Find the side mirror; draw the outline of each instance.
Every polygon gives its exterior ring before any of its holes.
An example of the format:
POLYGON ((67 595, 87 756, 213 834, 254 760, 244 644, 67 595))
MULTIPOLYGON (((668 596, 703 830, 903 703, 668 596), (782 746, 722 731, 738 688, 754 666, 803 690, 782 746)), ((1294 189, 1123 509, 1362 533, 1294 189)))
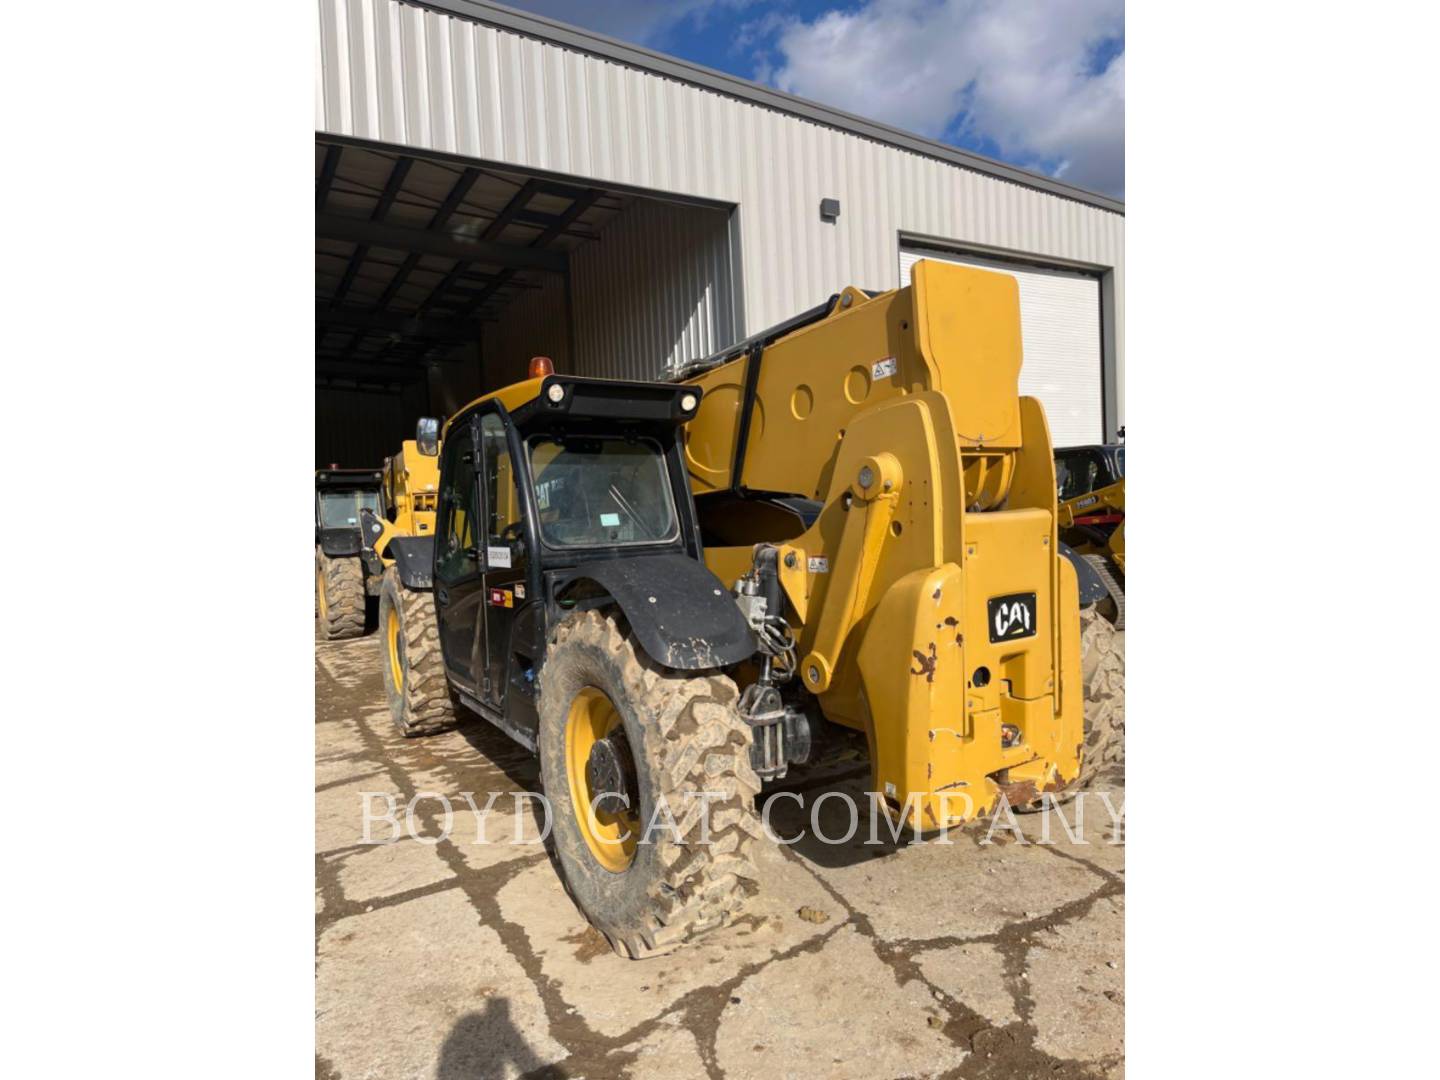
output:
POLYGON ((440 422, 438 418, 428 417, 421 417, 417 423, 416 432, 417 447, 420 453, 426 456, 436 456, 438 452, 440 435, 440 422))

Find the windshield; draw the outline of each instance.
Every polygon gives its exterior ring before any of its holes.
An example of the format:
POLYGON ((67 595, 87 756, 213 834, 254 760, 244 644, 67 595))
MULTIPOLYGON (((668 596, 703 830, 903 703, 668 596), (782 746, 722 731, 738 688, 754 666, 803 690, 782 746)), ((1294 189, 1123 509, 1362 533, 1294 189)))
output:
POLYGON ((357 490, 347 491, 324 491, 319 494, 321 528, 340 528, 359 527, 359 512, 363 507, 379 513, 379 495, 377 491, 357 490))
POLYGON ((542 536, 551 546, 603 546, 667 541, 676 535, 676 518, 665 466, 659 446, 649 440, 627 441, 617 438, 545 437, 531 438, 529 448, 542 536))
POLYGON ((1058 491, 1058 498, 1062 502, 1091 492, 1094 488, 1098 472, 1098 466, 1093 456, 1086 454, 1072 454, 1063 455, 1056 458, 1056 471, 1058 491))

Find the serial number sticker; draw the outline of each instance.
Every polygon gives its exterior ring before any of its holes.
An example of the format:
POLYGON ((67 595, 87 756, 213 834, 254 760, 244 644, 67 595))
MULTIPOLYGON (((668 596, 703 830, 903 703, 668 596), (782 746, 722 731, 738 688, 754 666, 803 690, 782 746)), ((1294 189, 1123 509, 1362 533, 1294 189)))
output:
POLYGON ((811 573, 828 573, 829 567, 827 556, 808 557, 808 571, 811 573))
POLYGON ((511 553, 508 546, 487 545, 487 565, 491 568, 511 568, 511 553))
POLYGON ((872 365, 871 370, 872 380, 877 380, 895 375, 898 367, 896 356, 889 356, 876 361, 872 365))

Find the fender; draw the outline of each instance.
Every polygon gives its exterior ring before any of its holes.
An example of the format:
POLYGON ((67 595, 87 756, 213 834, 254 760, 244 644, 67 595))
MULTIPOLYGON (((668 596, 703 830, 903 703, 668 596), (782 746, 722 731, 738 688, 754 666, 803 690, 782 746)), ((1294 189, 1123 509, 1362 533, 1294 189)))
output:
POLYGON ((435 538, 431 536, 421 537, 396 536, 389 541, 389 554, 395 559, 394 564, 401 582, 406 588, 425 590, 433 589, 433 571, 435 538))
POLYGON ((572 584, 588 579, 604 590, 621 608, 643 650, 657 663, 676 670, 691 671, 725 667, 753 656, 757 647, 750 628, 729 590, 702 562, 678 553, 613 559, 585 563, 553 578, 552 595, 557 596, 572 584))
POLYGON ((368 553, 383 554, 389 538, 384 535, 391 524, 368 508, 362 508, 359 513, 361 543, 362 549, 368 553))
POLYGON ((1106 585, 1088 562, 1063 543, 1059 543, 1059 553, 1068 559, 1075 568, 1079 589, 1079 603, 1082 608, 1097 603, 1110 595, 1106 585))
POLYGON ((329 528, 319 530, 319 544, 324 554, 330 557, 340 557, 360 555, 361 547, 360 532, 358 528, 329 528))

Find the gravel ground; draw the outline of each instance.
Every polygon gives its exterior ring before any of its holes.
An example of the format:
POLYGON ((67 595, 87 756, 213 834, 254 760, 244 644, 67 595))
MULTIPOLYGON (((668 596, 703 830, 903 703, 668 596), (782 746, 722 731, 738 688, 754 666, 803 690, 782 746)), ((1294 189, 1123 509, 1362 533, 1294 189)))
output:
MULTIPOLYGON (((537 769, 527 752, 478 719, 451 733, 408 742, 394 732, 385 709, 375 637, 316 645, 316 1006, 317 1078, 648 1077, 1104 1077, 1124 1075, 1124 847, 1103 804, 1087 801, 1085 844, 1073 842, 1038 815, 1020 817, 1017 831, 980 825, 955 834, 953 844, 863 845, 827 846, 806 838, 792 847, 762 846, 761 890, 740 921, 660 958, 636 962, 615 957, 567 899, 539 843, 514 844, 514 792, 539 789, 537 769), (401 837, 392 843, 363 843, 364 792, 389 792, 397 798, 401 837), (455 799, 454 827, 444 839, 445 809, 433 796, 416 803, 413 836, 403 830, 406 802, 426 791, 455 799), (497 794, 482 827, 463 800, 466 791, 481 809, 497 794)), ((810 802, 828 790, 863 793, 866 777, 852 768, 783 782, 810 802)), ((804 820, 789 798, 775 805, 775 832, 790 837, 804 820)), ((834 798, 822 805, 821 825, 834 836, 845 832, 846 816, 834 798)), ((518 819, 532 840, 536 827, 522 802, 518 819)), ((387 840, 392 829, 377 820, 372 837, 387 840)))

